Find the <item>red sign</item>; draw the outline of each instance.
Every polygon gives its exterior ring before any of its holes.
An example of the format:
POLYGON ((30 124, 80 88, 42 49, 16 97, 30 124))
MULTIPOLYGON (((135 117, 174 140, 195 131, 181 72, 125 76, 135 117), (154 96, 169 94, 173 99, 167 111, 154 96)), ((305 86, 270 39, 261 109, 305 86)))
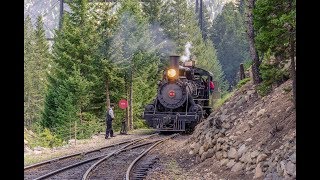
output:
POLYGON ((124 99, 123 99, 119 101, 119 107, 122 109, 126 109, 128 105, 127 101, 124 99))

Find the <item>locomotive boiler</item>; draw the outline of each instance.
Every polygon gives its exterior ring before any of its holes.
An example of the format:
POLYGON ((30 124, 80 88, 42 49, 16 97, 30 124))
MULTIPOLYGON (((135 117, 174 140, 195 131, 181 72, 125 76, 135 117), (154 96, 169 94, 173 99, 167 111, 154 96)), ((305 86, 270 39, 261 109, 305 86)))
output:
POLYGON ((169 67, 163 71, 163 78, 159 81, 158 86, 157 95, 150 105, 149 103, 145 108, 143 116, 149 126, 161 131, 184 131, 188 130, 192 131, 195 126, 203 119, 207 117, 211 112, 211 108, 209 105, 209 99, 210 95, 209 90, 209 82, 212 77, 211 73, 203 69, 195 67, 195 61, 187 61, 181 64, 179 61, 180 56, 170 56, 169 63, 169 67))

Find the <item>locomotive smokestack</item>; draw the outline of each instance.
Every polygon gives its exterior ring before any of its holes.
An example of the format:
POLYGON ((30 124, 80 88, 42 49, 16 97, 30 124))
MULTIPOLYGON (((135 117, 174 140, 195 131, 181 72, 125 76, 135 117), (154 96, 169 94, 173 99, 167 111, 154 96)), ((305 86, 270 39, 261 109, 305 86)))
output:
POLYGON ((179 69, 179 62, 180 56, 175 55, 171 55, 173 56, 170 56, 170 68, 179 69))

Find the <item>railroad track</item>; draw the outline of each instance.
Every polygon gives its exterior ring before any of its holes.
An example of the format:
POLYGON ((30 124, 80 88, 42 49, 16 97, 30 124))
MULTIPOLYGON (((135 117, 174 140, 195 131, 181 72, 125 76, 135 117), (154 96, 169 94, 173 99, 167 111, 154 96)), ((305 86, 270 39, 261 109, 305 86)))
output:
POLYGON ((72 168, 72 165, 77 164, 82 162, 84 163, 93 161, 100 158, 113 151, 117 149, 122 147, 125 144, 141 141, 145 139, 150 138, 157 135, 158 134, 154 134, 141 138, 136 138, 131 140, 125 141, 118 143, 113 144, 87 151, 76 153, 69 155, 56 158, 38 163, 24 167, 24 179, 42 179, 46 177, 45 175, 47 175, 55 171, 58 173, 61 171, 64 171, 64 168, 68 167, 72 168))
MULTIPOLYGON (((54 159, 33 165, 25 167, 25 179, 100 179, 123 179, 126 177, 126 173, 129 172, 129 177, 132 167, 135 165, 129 162, 137 163, 139 160, 135 158, 145 155, 147 151, 154 147, 158 144, 177 135, 177 134, 167 137, 162 137, 157 134, 154 134, 149 136, 115 144, 90 151, 70 155, 54 159), (131 168, 126 171, 125 167, 131 168)), ((142 176, 131 176, 135 178, 142 176)))

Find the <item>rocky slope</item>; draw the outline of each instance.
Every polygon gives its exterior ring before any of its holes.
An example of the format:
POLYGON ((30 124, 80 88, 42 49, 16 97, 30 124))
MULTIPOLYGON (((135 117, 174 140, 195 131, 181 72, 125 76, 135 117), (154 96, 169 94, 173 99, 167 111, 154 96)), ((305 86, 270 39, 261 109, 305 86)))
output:
POLYGON ((209 116, 206 121, 199 123, 193 134, 186 143, 189 148, 189 154, 195 156, 199 167, 211 164, 219 165, 222 178, 235 179, 296 179, 296 113, 292 101, 291 81, 287 81, 275 89, 268 96, 260 97, 255 90, 255 88, 250 81, 234 93, 232 97, 220 108, 209 116))

